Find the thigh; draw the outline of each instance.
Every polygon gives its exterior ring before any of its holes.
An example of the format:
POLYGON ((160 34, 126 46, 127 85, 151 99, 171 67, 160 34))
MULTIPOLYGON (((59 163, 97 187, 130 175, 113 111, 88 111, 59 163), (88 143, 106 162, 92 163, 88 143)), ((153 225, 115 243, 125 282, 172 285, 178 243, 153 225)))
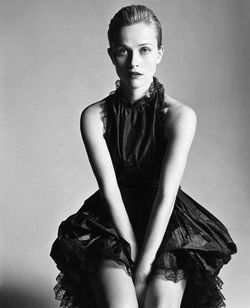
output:
POLYGON ((151 307, 158 308, 164 307, 173 308, 179 308, 181 304, 187 281, 186 279, 180 280, 179 282, 175 282, 167 280, 163 277, 159 276, 154 276, 149 283, 146 294, 145 299, 145 308, 153 308, 151 307))
POLYGON ((96 299, 98 307, 107 308, 113 308, 117 307, 126 308, 136 308, 138 307, 134 285, 131 277, 127 273, 123 267, 116 264, 115 261, 109 260, 101 260, 96 270, 92 271, 88 274, 88 277, 96 299))

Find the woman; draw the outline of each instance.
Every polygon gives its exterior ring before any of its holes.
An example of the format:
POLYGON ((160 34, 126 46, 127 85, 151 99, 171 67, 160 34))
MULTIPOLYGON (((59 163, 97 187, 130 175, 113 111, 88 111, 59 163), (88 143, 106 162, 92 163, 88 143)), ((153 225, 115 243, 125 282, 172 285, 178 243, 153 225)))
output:
POLYGON ((224 307, 223 297, 220 292, 221 282, 217 276, 222 266, 230 260, 232 254, 236 252, 236 246, 222 223, 180 189, 180 184, 196 127, 196 115, 192 109, 165 94, 163 86, 154 76, 163 54, 161 25, 151 10, 144 6, 132 5, 120 10, 111 20, 108 32, 109 44, 108 53, 115 67, 119 80, 116 90, 104 99, 87 107, 83 112, 81 118, 81 132, 91 165, 100 189, 87 199, 79 211, 65 220, 60 226, 58 237, 52 247, 51 255, 61 272, 55 292, 63 307, 130 307, 189 307, 224 307))

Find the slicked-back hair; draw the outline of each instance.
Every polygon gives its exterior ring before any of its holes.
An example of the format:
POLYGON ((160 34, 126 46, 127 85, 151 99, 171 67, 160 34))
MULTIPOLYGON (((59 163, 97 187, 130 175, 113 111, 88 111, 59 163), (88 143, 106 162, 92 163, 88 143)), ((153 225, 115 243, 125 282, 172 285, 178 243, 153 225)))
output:
POLYGON ((162 47, 162 29, 161 24, 155 15, 152 10, 143 5, 131 5, 122 8, 114 15, 110 22, 108 32, 108 37, 110 48, 112 43, 116 42, 119 34, 120 29, 125 26, 133 25, 139 23, 144 23, 148 25, 152 25, 155 28, 158 48, 162 47))

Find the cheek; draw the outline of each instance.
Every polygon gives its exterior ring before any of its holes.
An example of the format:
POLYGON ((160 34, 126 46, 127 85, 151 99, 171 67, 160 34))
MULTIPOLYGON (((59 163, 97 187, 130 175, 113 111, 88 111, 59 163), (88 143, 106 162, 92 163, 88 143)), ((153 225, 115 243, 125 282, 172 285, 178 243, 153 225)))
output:
POLYGON ((126 65, 126 61, 124 59, 120 59, 115 62, 115 67, 117 72, 121 72, 125 69, 126 65))
POLYGON ((123 66, 126 62, 126 57, 117 57, 115 60, 115 64, 118 66, 123 66))
POLYGON ((154 70, 156 68, 157 64, 155 57, 154 59, 149 59, 147 62, 147 66, 149 70, 154 70))

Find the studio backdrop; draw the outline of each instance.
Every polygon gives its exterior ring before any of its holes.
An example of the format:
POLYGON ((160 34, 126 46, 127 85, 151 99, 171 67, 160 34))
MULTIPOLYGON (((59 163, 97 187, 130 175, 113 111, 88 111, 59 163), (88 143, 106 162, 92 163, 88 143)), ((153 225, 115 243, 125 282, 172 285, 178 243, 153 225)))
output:
MULTIPOLYGON (((116 73, 107 53, 107 32, 109 21, 117 10, 134 1, 68 0, 0 0, 0 54, 1 80, 0 84, 1 192, 1 221, 0 258, 1 308, 57 308, 59 304, 54 298, 53 288, 58 270, 49 255, 51 245, 56 237, 59 223, 80 208, 86 198, 97 189, 97 183, 91 170, 81 138, 79 125, 81 111, 88 105, 107 96, 115 87, 116 73)), ((146 0, 142 2, 155 12, 163 26, 163 41, 166 51, 156 76, 164 85, 169 95, 190 106, 196 111, 198 118, 197 130, 182 183, 183 189, 224 222, 238 246, 239 253, 234 255, 229 265, 224 267, 220 275, 225 284, 223 290, 228 308, 249 308, 250 264, 249 260, 250 250, 249 246, 250 216, 249 205, 250 159, 249 154, 250 84, 249 55, 250 1, 246 0, 146 0)))

